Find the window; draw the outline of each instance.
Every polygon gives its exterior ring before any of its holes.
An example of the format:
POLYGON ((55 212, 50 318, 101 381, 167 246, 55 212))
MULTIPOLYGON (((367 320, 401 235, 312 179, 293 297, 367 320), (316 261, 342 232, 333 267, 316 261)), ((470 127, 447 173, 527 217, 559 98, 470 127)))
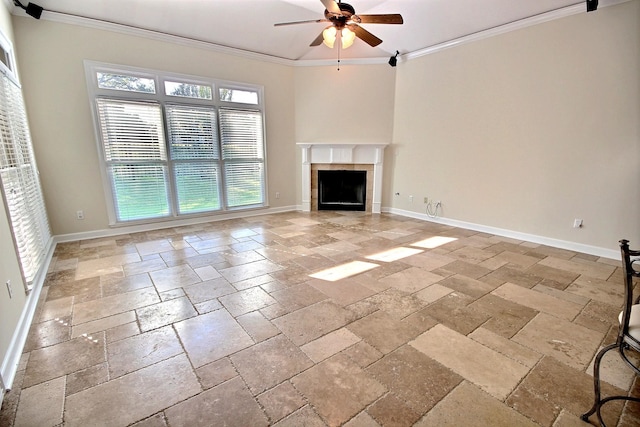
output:
POLYGON ((42 267, 51 241, 51 236, 28 126, 22 91, 18 85, 12 69, 13 64, 11 50, 6 48, 8 42, 0 37, 1 58, 0 74, 0 179, 3 197, 7 208, 14 241, 20 262, 22 273, 28 290, 42 267))
POLYGON ((228 184, 227 199, 229 206, 236 207, 256 204, 262 199, 263 179, 264 173, 262 160, 264 156, 262 137, 262 118, 260 114, 247 110, 220 109, 222 151, 225 167, 225 179, 228 184))
POLYGON ((220 88, 219 93, 220 99, 223 101, 241 103, 258 105, 258 97, 256 92, 252 91, 241 90, 228 88, 220 88))
POLYGON ((111 224, 158 220, 187 215, 207 214, 234 209, 245 209, 265 206, 266 187, 262 89, 256 86, 211 80, 203 78, 177 75, 147 70, 114 68, 108 65, 86 62, 87 79, 95 110, 100 154, 104 169, 103 175, 109 195, 111 224))
POLYGON ((163 135, 161 110, 158 104, 143 102, 134 102, 99 98, 97 102, 107 173, 114 198, 116 214, 119 220, 134 220, 150 218, 165 217, 170 213, 167 180, 167 157, 163 135))
POLYGON ((153 79, 132 75, 108 73, 109 72, 96 72, 98 87, 102 89, 108 89, 156 94, 155 83, 153 79))
POLYGON ((166 111, 171 154, 173 159, 173 169, 177 198, 178 214, 214 211, 222 208, 219 185, 221 180, 219 175, 220 161, 218 144, 217 117, 214 109, 195 106, 168 105, 166 111))
POLYGON ((169 81, 165 81, 165 93, 170 96, 178 96, 196 98, 212 100, 212 90, 210 86, 204 85, 185 83, 173 82, 169 81))

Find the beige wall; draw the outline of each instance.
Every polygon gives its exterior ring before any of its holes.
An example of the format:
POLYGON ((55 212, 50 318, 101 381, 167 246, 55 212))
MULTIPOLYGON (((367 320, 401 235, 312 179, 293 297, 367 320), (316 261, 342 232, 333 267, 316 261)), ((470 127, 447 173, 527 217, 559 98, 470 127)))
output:
POLYGON ((601 9, 594 13, 580 14, 457 47, 398 64, 393 145, 387 152, 387 163, 394 178, 385 189, 383 205, 407 211, 424 213, 423 196, 442 200, 444 218, 604 248, 614 249, 621 237, 640 242, 640 1, 635 1, 601 9), (576 217, 585 220, 583 229, 571 228, 576 217), (408 195, 414 195, 414 203, 410 203, 408 195))
MULTIPOLYGON (((1 198, 0 199, 0 318, 0 368, 0 372, 6 380, 6 376, 13 368, 9 359, 11 355, 8 352, 15 331, 18 325, 27 300, 24 289, 18 258, 15 251, 7 212, 1 198), (14 295, 10 299, 6 284, 7 280, 11 282, 14 295)), ((0 6, 0 31, 8 40, 13 41, 13 34, 10 16, 4 4, 0 6)))
POLYGON ((448 49, 439 53, 399 63, 396 69, 385 64, 314 67, 292 67, 240 58, 186 46, 42 20, 14 17, 17 46, 34 141, 54 235, 107 229, 107 217, 82 62, 86 59, 262 84, 266 91, 269 193, 272 206, 300 205, 300 154, 294 142, 394 142, 386 151, 383 207, 424 214, 423 196, 442 200, 444 218, 597 247, 614 248, 618 238, 640 239, 639 217, 640 137, 639 53, 640 48, 639 1, 632 1, 448 49), (583 229, 572 229, 574 217, 584 219, 583 229), (77 208, 85 210, 85 221, 74 219, 77 208))
POLYGON ((363 142, 390 143, 392 139, 395 83, 395 69, 385 65, 342 65, 338 71, 336 66, 312 67, 297 67, 295 71, 295 130, 296 142, 363 142))
POLYGON ((85 79, 83 61, 92 60, 262 85, 265 89, 269 198, 272 207, 295 205, 294 170, 291 166, 295 158, 294 126, 291 118, 294 114, 293 86, 293 71, 291 67, 236 57, 177 44, 43 20, 38 21, 28 17, 13 17, 27 106, 32 126, 32 134, 53 234, 57 235, 108 229, 108 221, 103 186, 99 169, 96 144, 85 79), (75 212, 80 209, 84 210, 85 220, 75 220, 75 212), (281 198, 274 198, 277 190, 281 198))

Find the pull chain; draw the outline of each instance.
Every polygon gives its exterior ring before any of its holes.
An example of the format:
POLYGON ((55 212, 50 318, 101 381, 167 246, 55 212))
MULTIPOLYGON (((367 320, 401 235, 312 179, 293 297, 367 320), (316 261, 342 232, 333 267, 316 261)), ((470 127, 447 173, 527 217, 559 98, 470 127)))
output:
POLYGON ((337 67, 337 71, 340 71, 340 54, 342 41, 341 32, 343 30, 339 30, 338 33, 339 35, 336 41, 338 42, 338 54, 337 67))

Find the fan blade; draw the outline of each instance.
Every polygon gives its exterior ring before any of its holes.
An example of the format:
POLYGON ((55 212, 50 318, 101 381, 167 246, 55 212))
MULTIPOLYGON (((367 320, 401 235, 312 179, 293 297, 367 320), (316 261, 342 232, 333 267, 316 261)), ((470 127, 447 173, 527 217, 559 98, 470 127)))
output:
POLYGON ((326 22, 330 22, 329 20, 325 19, 317 19, 315 20, 311 20, 299 21, 291 22, 277 23, 273 25, 277 27, 280 26, 296 25, 298 24, 313 23, 326 22))
POLYGON ((322 44, 324 39, 323 38, 323 34, 322 31, 310 45, 310 47, 313 47, 318 46, 322 44))
POLYGON ((342 15, 342 12, 337 3, 333 0, 321 0, 322 3, 327 11, 333 14, 340 15, 342 15))
POLYGON ((347 27, 354 32, 356 36, 371 46, 374 47, 382 43, 382 40, 377 37, 368 31, 358 25, 352 24, 347 27))
POLYGON ((368 15, 358 15, 361 23, 374 24, 403 24, 403 17, 399 14, 388 14, 368 15))

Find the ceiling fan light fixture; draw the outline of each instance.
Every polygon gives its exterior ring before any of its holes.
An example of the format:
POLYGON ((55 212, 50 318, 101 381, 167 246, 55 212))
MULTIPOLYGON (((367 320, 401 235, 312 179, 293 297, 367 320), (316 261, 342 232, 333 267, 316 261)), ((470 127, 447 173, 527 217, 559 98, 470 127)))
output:
POLYGON ((323 42, 328 48, 333 48, 335 44, 336 38, 340 38, 341 42, 342 49, 345 49, 349 47, 353 44, 356 37, 355 33, 346 27, 339 31, 337 30, 335 26, 331 26, 326 28, 323 32, 323 42))
POLYGON ((353 44, 356 37, 355 33, 349 29, 345 27, 342 31, 341 37, 342 47, 343 49, 347 49, 349 47, 353 44))
POLYGON ((335 27, 333 26, 328 26, 323 32, 323 42, 327 47, 332 48, 334 47, 337 31, 335 27))

